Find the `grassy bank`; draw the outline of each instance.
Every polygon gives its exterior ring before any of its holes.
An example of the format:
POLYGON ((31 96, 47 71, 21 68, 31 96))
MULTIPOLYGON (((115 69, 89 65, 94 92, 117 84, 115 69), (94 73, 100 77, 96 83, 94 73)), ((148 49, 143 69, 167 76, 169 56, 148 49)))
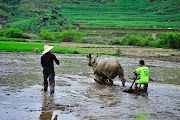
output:
MULTIPOLYGON (((111 51, 107 49, 101 48, 103 49, 97 48, 99 47, 95 48, 90 47, 86 47, 80 46, 82 47, 77 47, 76 43, 73 43, 76 45, 72 46, 69 46, 68 44, 61 46, 61 44, 55 43, 49 43, 49 45, 54 45, 55 47, 53 48, 53 52, 57 53, 66 54, 79 54, 100 53, 108 55, 114 55, 115 53, 115 51, 111 51)), ((17 52, 33 52, 37 47, 42 53, 43 49, 44 43, 29 43, 25 42, 27 43, 21 42, 8 42, 0 41, 0 51, 17 52)), ((85 44, 84 46, 86 46, 85 44)))
POLYGON ((0 37, 0 41, 11 41, 22 42, 26 42, 26 40, 22 38, 12 38, 0 37))

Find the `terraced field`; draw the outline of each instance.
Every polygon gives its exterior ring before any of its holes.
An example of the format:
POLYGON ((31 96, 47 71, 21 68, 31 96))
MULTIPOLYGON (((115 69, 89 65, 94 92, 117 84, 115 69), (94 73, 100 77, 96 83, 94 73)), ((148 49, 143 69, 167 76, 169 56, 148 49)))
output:
MULTIPOLYGON (((122 0, 116 0, 116 2, 101 5, 93 3, 85 4, 63 4, 61 5, 62 9, 62 14, 69 19, 71 19, 76 21, 81 24, 80 25, 80 30, 85 32, 89 35, 96 35, 94 36, 103 35, 114 35, 118 36, 127 34, 128 33, 155 33, 171 31, 180 31, 180 14, 177 12, 180 11, 180 8, 168 6, 168 3, 149 3, 149 0, 133 0, 135 1, 129 0, 124 1, 122 0), (164 7, 166 7, 166 10, 164 10, 164 7), (174 12, 171 14, 172 10, 174 12)), ((170 0, 167 2, 172 2, 177 5, 180 4, 176 1, 172 1, 170 0)))

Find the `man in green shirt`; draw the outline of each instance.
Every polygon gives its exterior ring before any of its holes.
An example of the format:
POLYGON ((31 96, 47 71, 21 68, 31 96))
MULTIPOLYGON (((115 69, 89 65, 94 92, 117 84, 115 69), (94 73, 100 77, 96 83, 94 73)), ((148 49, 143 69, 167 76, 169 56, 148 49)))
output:
POLYGON ((144 86, 144 91, 147 92, 148 85, 149 79, 149 71, 148 67, 145 66, 145 64, 144 60, 140 60, 139 62, 139 66, 141 66, 132 72, 137 73, 141 74, 140 75, 140 79, 136 81, 135 86, 136 91, 138 88, 138 84, 143 84, 144 86))

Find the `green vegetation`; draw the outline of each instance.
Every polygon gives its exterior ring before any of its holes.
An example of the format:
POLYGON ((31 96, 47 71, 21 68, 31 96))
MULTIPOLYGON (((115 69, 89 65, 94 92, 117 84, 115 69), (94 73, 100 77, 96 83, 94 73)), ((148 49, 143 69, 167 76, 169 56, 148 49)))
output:
POLYGON ((64 3, 77 4, 99 4, 97 3, 104 4, 113 2, 116 0, 87 0, 89 1, 85 0, 61 0, 63 4, 64 3))
POLYGON ((75 29, 78 25, 79 24, 71 20, 69 20, 65 18, 61 15, 62 14, 57 12, 55 13, 49 13, 42 15, 40 15, 36 17, 32 17, 28 19, 24 19, 19 21, 17 21, 10 23, 8 23, 4 26, 8 27, 19 28, 27 32, 32 33, 38 33, 43 30, 47 30, 52 32, 56 31, 55 32, 64 30, 75 29))
POLYGON ((54 32, 45 31, 41 31, 39 35, 39 39, 44 40, 50 40, 52 43, 53 41, 60 42, 81 42, 81 43, 85 40, 82 38, 86 35, 82 32, 81 32, 74 30, 70 30, 70 31, 54 32))
POLYGON ((23 31, 18 28, 5 28, 1 30, 0 31, 0 36, 4 37, 13 38, 22 38, 24 33, 23 32, 23 31))
POLYGON ((12 41, 16 42, 14 41, 19 42, 26 42, 26 40, 22 38, 12 38, 0 37, 0 41, 12 41))
POLYGON ((92 4, 62 4, 61 6, 63 9, 62 14, 67 18, 79 21, 81 25, 86 26, 98 26, 103 27, 101 26, 128 27, 155 27, 153 26, 160 27, 180 27, 179 21, 180 21, 179 7, 180 3, 176 1, 172 0, 168 0, 163 2, 153 1, 155 2, 149 2, 149 0, 127 0, 125 1, 121 0, 117 0, 114 2, 103 5, 96 4, 90 3, 92 4))
MULTIPOLYGON (((96 43, 100 44, 119 45, 125 45, 146 47, 156 47, 165 48, 180 49, 180 33, 178 32, 163 32, 159 34, 150 34, 127 34, 126 36, 120 37, 114 37, 110 40, 109 41, 105 41, 101 43, 101 41, 97 42, 97 40, 96 43)), ((74 42, 85 43, 89 42, 90 43, 94 43, 95 41, 92 40, 92 41, 85 39, 85 35, 86 36, 83 32, 78 32, 80 31, 73 30, 58 32, 52 32, 45 30, 39 33, 38 37, 41 41, 38 42, 44 42, 42 41, 48 40, 48 42, 58 42, 56 43, 65 42, 74 42)), ((0 37, 1 35, 0 41, 17 41, 24 42, 27 40, 17 38, 28 38, 29 36, 24 34, 20 29, 16 28, 5 28, 1 30, 0 31, 0 37)))
MULTIPOLYGON (((8 51, 23 52, 34 51, 35 48, 37 48, 42 52, 44 48, 43 49, 44 43, 34 43, 18 42, 8 42, 0 41, 0 51, 8 51)), ((72 47, 63 47, 59 46, 56 44, 52 44, 50 45, 55 45, 54 49, 53 47, 53 52, 64 54, 69 54, 67 53, 74 54, 86 54, 93 53, 91 54, 95 53, 93 54, 100 53, 110 55, 114 55, 115 53, 115 51, 110 51, 106 49, 98 49, 86 48, 78 47, 80 48, 72 47)))
POLYGON ((54 36, 54 32, 50 32, 46 30, 42 31, 41 31, 39 35, 39 39, 44 40, 49 40, 54 41, 55 37, 54 36))
POLYGON ((114 21, 104 20, 103 22, 98 20, 95 21, 93 20, 85 23, 87 24, 85 25, 90 26, 98 26, 102 27, 106 26, 107 27, 141 27, 139 28, 143 27, 147 27, 148 29, 148 27, 152 28, 159 27, 180 27, 180 22, 169 22, 153 21, 145 21, 147 20, 141 21, 117 21, 119 20, 114 21))
POLYGON ((37 33, 43 30, 47 30, 52 32, 54 31, 58 31, 70 29, 75 29, 83 27, 88 28, 92 26, 97 27, 147 27, 163 27, 180 28, 180 13, 179 15, 180 7, 179 9, 180 3, 176 0, 166 0, 162 2, 157 0, 97 0, 61 0, 63 1, 55 0, 10 0, 12 1, 2 0, 5 2, 0 2, 2 7, 3 15, 7 16, 8 13, 4 12, 9 11, 14 14, 10 23, 6 24, 7 27, 17 27, 27 32, 37 33))
MULTIPOLYGON (((165 0, 161 1, 155 0, 91 0, 61 0, 63 1, 55 0, 2 0, 0 3, 0 19, 7 20, 11 17, 11 22, 4 22, 0 23, 0 28, 2 24, 4 29, 0 29, 0 41, 24 41, 24 39, 16 39, 16 38, 35 39, 41 42, 54 42, 58 43, 63 42, 96 43, 99 44, 122 45, 127 45, 147 47, 158 47, 167 48, 180 49, 180 38, 179 30, 180 26, 180 13, 179 15, 180 7, 180 3, 175 0, 165 0), (32 38, 30 35, 31 33, 35 34, 32 38), (155 39, 151 34, 156 34, 155 39)), ((83 51, 76 51, 73 53, 80 53, 83 51)), ((26 40, 29 41, 34 41, 32 40, 26 40)))
POLYGON ((135 120, 147 120, 147 116, 149 116, 145 113, 143 113, 135 117, 135 120))
POLYGON ((176 32, 175 33, 169 32, 171 33, 162 33, 158 36, 159 40, 158 43, 158 47, 168 48, 179 49, 180 49, 180 33, 176 32))
POLYGON ((129 34, 122 38, 118 38, 110 40, 108 43, 108 44, 113 45, 126 45, 135 46, 139 46, 146 47, 144 46, 154 47, 167 48, 180 49, 180 33, 178 32, 165 32, 167 33, 162 32, 162 33, 158 34, 160 35, 154 36, 155 38, 151 35, 141 34, 129 34))
POLYGON ((85 34, 82 32, 80 32, 75 30, 72 30, 68 31, 64 31, 56 33, 55 34, 55 39, 62 42, 80 42, 80 43, 84 42, 84 38, 85 34))
POLYGON ((0 24, 4 24, 5 22, 9 21, 11 16, 12 16, 12 13, 10 7, 5 3, 1 1, 0 2, 0 24))

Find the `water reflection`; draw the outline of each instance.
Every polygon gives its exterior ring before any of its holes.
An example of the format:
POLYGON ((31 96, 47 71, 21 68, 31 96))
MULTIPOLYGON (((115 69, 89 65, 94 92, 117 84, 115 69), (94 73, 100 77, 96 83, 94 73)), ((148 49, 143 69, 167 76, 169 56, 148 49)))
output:
POLYGON ((58 119, 58 115, 55 115, 55 118, 53 115, 54 109, 55 107, 54 96, 51 96, 47 93, 43 93, 42 98, 42 111, 39 118, 41 120, 57 120, 58 119))

